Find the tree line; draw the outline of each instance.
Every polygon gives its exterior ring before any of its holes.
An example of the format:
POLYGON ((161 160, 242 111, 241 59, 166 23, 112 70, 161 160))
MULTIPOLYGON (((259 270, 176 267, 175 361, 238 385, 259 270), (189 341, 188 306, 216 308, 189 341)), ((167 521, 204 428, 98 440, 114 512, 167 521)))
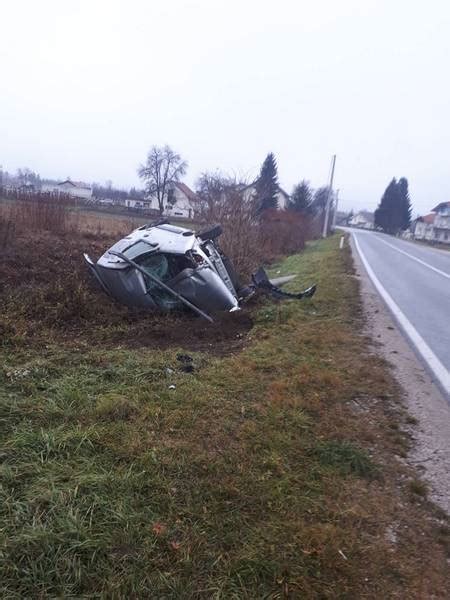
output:
MULTIPOLYGON (((92 184, 94 197, 100 199, 108 198, 119 202, 128 199, 144 200, 148 195, 156 198, 159 212, 163 213, 165 205, 170 197, 172 185, 181 181, 188 168, 188 162, 168 145, 162 146, 155 145, 150 148, 145 161, 138 169, 138 174, 143 183, 143 189, 133 187, 128 190, 115 188, 109 180, 103 185, 96 183, 92 184)), ((220 172, 202 172, 196 183, 196 195, 200 202, 209 204, 213 202, 220 203, 232 192, 238 192, 249 201, 246 190, 252 189, 251 201, 254 207, 255 216, 262 216, 266 211, 279 209, 279 194, 285 194, 279 184, 277 160, 274 153, 270 151, 263 162, 257 178, 250 182, 238 179, 220 172)), ((329 188, 325 186, 314 190, 306 179, 294 186, 284 206, 287 210, 311 218, 324 214, 329 194, 329 188)), ((41 178, 39 174, 27 168, 17 170, 15 176, 3 171, 2 184, 31 185, 38 190, 44 183, 57 184, 57 180, 41 178)))
MULTIPOLYGON (((156 198, 160 214, 164 209, 164 204, 170 196, 171 185, 180 181, 187 171, 188 163, 169 146, 151 146, 144 164, 139 167, 138 174, 144 186, 141 190, 135 187, 126 190, 114 187, 109 180, 104 185, 93 183, 93 196, 100 199, 109 198, 118 201, 129 199, 144 200, 146 196, 150 195, 156 198)), ((278 177, 278 166, 274 153, 270 152, 262 163, 258 177, 253 182, 244 181, 220 172, 202 172, 196 183, 196 197, 211 209, 214 203, 218 206, 232 193, 239 192, 242 196, 247 188, 254 189, 252 199, 255 215, 262 216, 266 211, 279 209, 279 197, 281 190, 278 177)), ((394 177, 387 187, 374 214, 374 226, 390 234, 396 234, 407 229, 411 223, 412 211, 408 181, 404 176, 398 180, 394 177)), ((285 206, 287 210, 316 220, 324 215, 330 192, 329 187, 325 186, 313 189, 308 181, 304 179, 293 187, 285 206)), ((27 167, 18 169, 13 176, 0 168, 0 186, 17 185, 32 186, 39 190, 43 184, 58 184, 57 180, 42 177, 27 167)))
MULTIPOLYGON (((277 162, 274 153, 270 152, 263 162, 257 179, 249 183, 224 174, 219 171, 202 173, 196 183, 196 193, 199 199, 209 204, 222 202, 231 192, 240 191, 244 197, 246 189, 253 188, 253 201, 256 215, 261 215, 266 211, 279 209, 279 199, 280 193, 284 193, 279 184, 277 162)), ((156 198, 159 210, 162 214, 170 185, 179 182, 186 173, 188 164, 177 152, 167 145, 162 147, 152 146, 147 156, 146 162, 139 167, 138 173, 144 184, 146 194, 156 198)), ((301 180, 293 189, 286 202, 286 209, 309 217, 313 217, 323 213, 329 198, 329 190, 327 186, 314 190, 307 180, 301 180)))

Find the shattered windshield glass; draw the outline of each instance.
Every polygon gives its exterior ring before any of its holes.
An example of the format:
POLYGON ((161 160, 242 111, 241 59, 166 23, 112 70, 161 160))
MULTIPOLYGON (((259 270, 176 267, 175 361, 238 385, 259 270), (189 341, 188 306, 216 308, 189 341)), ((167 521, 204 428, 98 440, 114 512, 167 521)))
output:
MULTIPOLYGON (((186 258, 174 255, 158 253, 156 254, 148 254, 139 261, 140 266, 150 274, 162 281, 166 282, 176 276, 185 268, 189 266, 186 258)), ((148 292, 160 307, 167 310, 173 308, 178 307, 182 304, 179 300, 163 289, 154 281, 149 277, 145 277, 147 290, 148 292)))

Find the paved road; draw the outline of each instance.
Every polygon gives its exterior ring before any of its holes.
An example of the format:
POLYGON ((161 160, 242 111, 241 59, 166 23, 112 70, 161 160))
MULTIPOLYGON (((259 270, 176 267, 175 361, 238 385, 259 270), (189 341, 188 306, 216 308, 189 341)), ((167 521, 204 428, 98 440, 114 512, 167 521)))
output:
POLYGON ((378 233, 351 229, 357 248, 370 277, 417 352, 432 372, 438 384, 450 396, 450 252, 426 247, 378 233))

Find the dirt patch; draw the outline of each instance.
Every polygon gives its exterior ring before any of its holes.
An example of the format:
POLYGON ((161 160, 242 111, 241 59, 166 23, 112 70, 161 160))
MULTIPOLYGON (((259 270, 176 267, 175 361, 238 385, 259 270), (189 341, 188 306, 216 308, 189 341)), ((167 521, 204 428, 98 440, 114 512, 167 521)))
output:
POLYGON ((148 318, 142 322, 138 332, 124 336, 111 336, 110 340, 130 347, 155 347, 161 349, 177 346, 196 351, 203 351, 221 356, 238 351, 242 348, 253 325, 253 320, 249 311, 243 311, 239 313, 216 315, 212 324, 190 315, 186 314, 174 316, 170 318, 158 317, 148 318))

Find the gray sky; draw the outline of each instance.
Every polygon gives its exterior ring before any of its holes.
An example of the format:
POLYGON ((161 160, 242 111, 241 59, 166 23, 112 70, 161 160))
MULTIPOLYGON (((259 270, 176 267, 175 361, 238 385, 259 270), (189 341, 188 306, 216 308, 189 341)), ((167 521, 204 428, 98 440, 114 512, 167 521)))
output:
POLYGON ((449 154, 450 146, 450 4, 445 0, 277 0, 173 0, 169 2, 140 0, 0 0, 0 164, 9 172, 26 165, 44 175, 102 182, 110 178, 116 186, 138 185, 136 170, 151 145, 168 143, 190 162, 186 182, 192 185, 201 171, 218 168, 253 178, 268 151, 276 153, 281 184, 288 190, 303 177, 317 187, 326 183, 332 153, 337 153, 336 187, 340 188, 344 208, 374 208, 391 177, 407 176, 415 212, 426 212, 439 202, 450 200, 449 154))

